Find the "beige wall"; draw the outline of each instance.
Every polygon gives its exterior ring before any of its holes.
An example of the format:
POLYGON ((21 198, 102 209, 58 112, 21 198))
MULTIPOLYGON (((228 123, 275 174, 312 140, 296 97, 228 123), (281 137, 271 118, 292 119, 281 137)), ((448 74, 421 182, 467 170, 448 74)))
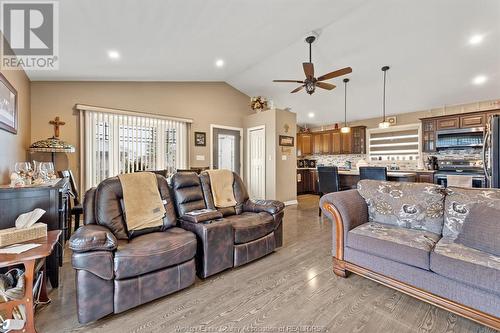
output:
POLYGON ((13 134, 4 130, 0 130, 0 184, 7 184, 10 180, 9 175, 14 166, 15 162, 27 160, 27 149, 30 144, 30 81, 23 70, 4 70, 0 71, 17 91, 18 95, 18 130, 17 134, 13 134))
POLYGON ((288 111, 281 110, 277 110, 276 115, 276 141, 275 143, 277 151, 276 172, 276 199, 284 202, 296 200, 297 193, 296 170, 297 165, 296 158, 296 142, 294 142, 294 147, 283 147, 279 146, 279 135, 291 136, 296 138, 296 114, 288 111), (288 128, 288 132, 285 131, 285 124, 288 128), (286 160, 283 160, 282 156, 286 156, 286 160))
POLYGON ((288 148, 279 146, 279 135, 284 135, 296 137, 296 114, 288 111, 280 110, 269 110, 257 114, 253 114, 245 118, 245 137, 248 128, 265 125, 266 131, 266 199, 271 199, 283 201, 283 202, 296 200, 296 146, 288 148), (285 132, 285 124, 288 125, 288 133, 285 132), (281 156, 287 156, 284 161, 281 156))
MULTIPOLYGON (((400 125, 416 123, 420 123, 420 118, 432 117, 437 116, 447 115, 480 111, 495 109, 500 109, 500 99, 495 99, 497 100, 483 101, 470 103, 444 107, 401 114, 396 115, 397 119, 397 125, 400 125)), ((358 126, 363 125, 369 128, 376 128, 383 118, 381 117, 366 119, 352 122, 348 122, 350 126, 358 126)), ((335 125, 327 125, 325 126, 312 128, 313 131, 325 130, 333 128, 335 125)))
MULTIPOLYGON (((238 127, 243 127, 243 118, 250 113, 249 102, 249 97, 223 82, 33 82, 31 86, 31 101, 32 115, 31 140, 34 141, 53 136, 53 128, 47 122, 57 116, 67 123, 61 127, 61 139, 75 145, 78 150, 73 154, 59 154, 56 161, 58 169, 69 167, 74 171, 75 175, 79 175, 79 128, 78 113, 73 109, 76 103, 98 106, 131 110, 193 119, 190 136, 190 152, 191 166, 208 166, 210 162, 209 148, 210 124, 214 124, 238 127), (207 147, 194 147, 193 139, 194 131, 207 132, 207 147), (205 161, 196 160, 195 155, 204 155, 205 161)), ((36 159, 48 159, 50 156, 37 154, 36 159)))

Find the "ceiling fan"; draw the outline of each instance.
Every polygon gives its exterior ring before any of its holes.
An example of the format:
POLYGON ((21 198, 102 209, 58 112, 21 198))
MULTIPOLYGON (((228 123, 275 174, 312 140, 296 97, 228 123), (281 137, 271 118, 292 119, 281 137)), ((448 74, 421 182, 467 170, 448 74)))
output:
POLYGON ((306 78, 302 81, 296 80, 273 80, 273 82, 286 82, 299 83, 303 84, 290 92, 295 93, 305 88, 306 92, 311 95, 314 93, 316 87, 328 90, 333 90, 336 86, 332 84, 323 81, 348 74, 352 72, 352 68, 348 67, 344 68, 328 73, 317 78, 314 77, 314 66, 311 59, 312 49, 311 44, 316 40, 316 36, 308 36, 305 40, 309 45, 309 62, 304 62, 303 67, 306 78))

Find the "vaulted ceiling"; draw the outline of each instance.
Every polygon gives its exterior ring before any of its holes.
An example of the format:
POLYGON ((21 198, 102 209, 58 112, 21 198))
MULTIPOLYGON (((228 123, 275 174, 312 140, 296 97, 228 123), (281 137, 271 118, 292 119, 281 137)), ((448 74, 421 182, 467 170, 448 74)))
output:
POLYGON ((27 73, 32 80, 221 81, 225 81, 250 96, 262 95, 272 99, 277 107, 289 107, 298 114, 298 122, 318 125, 342 120, 344 104, 343 77, 328 81, 337 85, 337 89, 329 91, 319 89, 311 97, 303 91, 297 94, 289 94, 296 84, 272 83, 272 79, 303 79, 301 63, 308 60, 308 51, 303 39, 312 30, 321 34, 313 46, 313 61, 318 75, 346 66, 353 68, 348 89, 348 118, 355 120, 381 115, 382 87, 382 65, 389 65, 387 93, 387 113, 393 114, 488 99, 500 98, 500 0, 426 0, 412 1, 390 0, 251 0, 188 0, 182 1, 96 0, 60 1, 60 69, 56 71, 32 71, 27 73), (487 78, 483 85, 474 85, 471 81, 480 74, 487 78), (482 44, 470 45, 469 39, 475 35, 483 36, 482 44), (109 50, 118 50, 121 59, 113 60, 108 57, 109 50), (216 59, 223 59, 225 64, 221 69, 215 66, 216 59))

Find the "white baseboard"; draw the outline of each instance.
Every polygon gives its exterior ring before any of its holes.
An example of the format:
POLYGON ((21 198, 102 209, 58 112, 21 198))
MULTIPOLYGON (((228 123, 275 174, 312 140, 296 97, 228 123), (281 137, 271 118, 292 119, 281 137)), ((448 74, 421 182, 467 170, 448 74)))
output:
POLYGON ((294 205, 298 204, 298 202, 295 198, 295 200, 291 200, 287 201, 284 202, 285 206, 294 205))

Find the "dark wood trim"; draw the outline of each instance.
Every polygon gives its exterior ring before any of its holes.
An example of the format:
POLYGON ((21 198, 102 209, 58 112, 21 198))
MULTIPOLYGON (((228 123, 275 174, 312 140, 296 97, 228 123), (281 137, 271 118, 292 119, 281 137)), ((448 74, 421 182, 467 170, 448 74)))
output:
POLYGON ((333 266, 334 272, 338 275, 336 271, 340 267, 347 271, 354 273, 381 284, 433 305, 494 329, 500 330, 500 318, 494 316, 450 300, 445 298, 428 292, 405 283, 346 261, 340 260, 334 257, 333 260, 333 266))
POLYGON ((481 114, 485 114, 493 112, 499 112, 500 114, 500 108, 493 108, 495 109, 491 109, 479 111, 460 113, 456 113, 438 116, 436 116, 420 118, 420 120, 434 120, 444 118, 454 117, 463 116, 469 116, 477 114, 477 115, 481 114))

